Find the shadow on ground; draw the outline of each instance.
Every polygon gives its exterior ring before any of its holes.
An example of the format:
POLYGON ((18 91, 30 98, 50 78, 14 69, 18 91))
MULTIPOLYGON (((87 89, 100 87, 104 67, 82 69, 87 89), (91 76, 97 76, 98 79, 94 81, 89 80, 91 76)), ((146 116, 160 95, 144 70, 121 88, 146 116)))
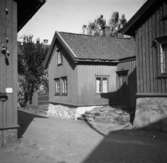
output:
MULTIPOLYGON (((103 140, 82 163, 166 163, 167 161, 167 133, 163 132, 160 132, 160 130, 155 130, 155 126, 156 127, 167 121, 167 118, 164 119, 159 121, 155 123, 140 129, 122 130, 117 131, 109 132, 109 134, 105 136, 103 140)), ((99 129, 95 129, 96 132, 99 129)), ((97 132, 100 133, 100 131, 97 132)))
POLYGON ((47 117, 40 116, 35 114, 20 110, 18 110, 18 122, 19 126, 18 131, 18 138, 21 138, 26 131, 33 120, 35 118, 45 118, 47 117))

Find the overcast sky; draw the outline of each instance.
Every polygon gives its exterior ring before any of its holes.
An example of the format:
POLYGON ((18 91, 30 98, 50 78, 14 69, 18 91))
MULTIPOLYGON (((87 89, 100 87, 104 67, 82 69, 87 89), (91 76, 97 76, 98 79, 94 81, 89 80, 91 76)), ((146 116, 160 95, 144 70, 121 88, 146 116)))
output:
POLYGON ((76 33, 82 33, 82 26, 83 24, 87 24, 91 21, 92 21, 100 15, 103 14, 107 21, 114 11, 119 11, 121 15, 122 14, 124 13, 125 14, 127 19, 131 18, 134 14, 141 6, 144 2, 146 0, 47 0, 45 4, 43 6, 33 17, 24 27, 21 31, 20 31, 18 36, 33 34, 34 38, 47 39, 51 42, 53 36, 55 31, 60 31, 76 33))

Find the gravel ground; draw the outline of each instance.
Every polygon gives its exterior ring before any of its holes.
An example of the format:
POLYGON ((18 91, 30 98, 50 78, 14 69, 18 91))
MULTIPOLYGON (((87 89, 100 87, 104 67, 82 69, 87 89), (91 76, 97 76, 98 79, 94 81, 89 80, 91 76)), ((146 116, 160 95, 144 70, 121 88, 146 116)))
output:
POLYGON ((22 128, 25 120, 27 126, 21 131, 20 136, 23 136, 18 143, 14 145, 0 150, 0 163, 68 163, 167 163, 167 135, 163 133, 155 132, 148 132, 140 130, 125 130, 110 132, 106 135, 101 134, 93 129, 83 121, 61 120, 53 118, 48 118, 38 117, 27 113, 23 115, 21 114, 22 120, 21 124, 22 128))

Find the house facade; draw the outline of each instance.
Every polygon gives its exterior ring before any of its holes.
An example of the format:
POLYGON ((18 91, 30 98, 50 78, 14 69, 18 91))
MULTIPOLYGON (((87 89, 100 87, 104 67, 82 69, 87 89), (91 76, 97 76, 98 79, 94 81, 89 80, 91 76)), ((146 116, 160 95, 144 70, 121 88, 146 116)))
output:
POLYGON ((167 103, 167 2, 164 0, 148 0, 130 20, 122 31, 126 34, 133 36, 135 40, 136 44, 137 83, 137 98, 136 109, 135 126, 143 126, 165 119, 167 112, 167 107, 166 109, 167 103))
MULTIPOLYGON (((101 37, 78 34, 60 32, 56 32, 49 51, 44 64, 47 69, 48 67, 49 83, 49 102, 53 104, 60 104, 74 106, 84 106, 111 105, 115 105, 116 97, 119 103, 117 91, 120 90, 124 83, 128 83, 128 78, 135 69, 134 41, 131 39, 107 37, 101 37), (112 94, 115 99, 110 98, 112 94)), ((129 91, 129 87, 127 90, 129 91)), ((134 84, 135 86, 135 79, 134 84)))
POLYGON ((35 13, 42 5, 45 2, 41 0, 27 0, 23 1, 15 0, 1 0, 0 3, 0 21, 1 19, 0 26, 0 69, 0 146, 2 146, 9 142, 14 141, 17 139, 17 130, 18 126, 17 121, 17 33, 25 24, 35 13))

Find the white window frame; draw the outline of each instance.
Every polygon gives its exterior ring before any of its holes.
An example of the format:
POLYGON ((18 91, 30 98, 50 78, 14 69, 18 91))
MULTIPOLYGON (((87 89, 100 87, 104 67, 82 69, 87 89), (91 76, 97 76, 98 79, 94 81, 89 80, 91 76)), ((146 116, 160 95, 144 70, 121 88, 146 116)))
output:
POLYGON ((109 91, 109 76, 107 75, 97 75, 96 78, 96 83, 95 84, 96 88, 96 92, 97 94, 104 93, 108 93, 109 91), (104 85, 104 81, 106 81, 106 86, 104 85), (98 84, 97 82, 98 80, 98 84))

